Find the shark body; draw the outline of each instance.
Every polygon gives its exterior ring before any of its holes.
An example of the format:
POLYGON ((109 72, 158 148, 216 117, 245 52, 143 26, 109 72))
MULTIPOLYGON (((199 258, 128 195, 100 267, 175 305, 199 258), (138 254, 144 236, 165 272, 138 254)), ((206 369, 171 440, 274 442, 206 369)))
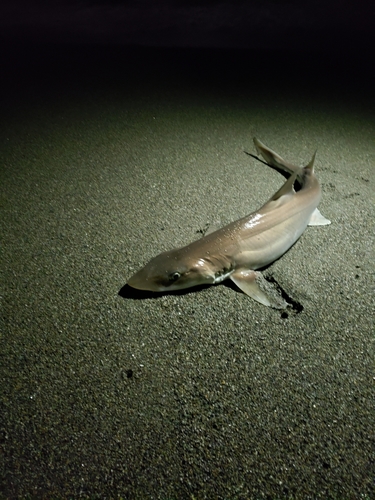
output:
POLYGON ((313 169, 315 155, 306 167, 300 168, 285 161, 276 153, 254 138, 254 143, 258 152, 270 166, 290 176, 283 185, 261 208, 250 214, 219 229, 184 247, 161 253, 150 261, 147 265, 129 279, 128 285, 137 289, 159 292, 165 292, 183 289, 199 285, 217 284, 229 278, 246 294, 264 305, 279 308, 284 308, 288 305, 284 300, 269 291, 264 284, 264 279, 258 270, 270 264, 279 258, 297 241, 308 225, 327 225, 331 222, 324 218, 317 208, 321 197, 321 189, 313 169), (300 190, 294 190, 295 184, 299 184, 300 190))

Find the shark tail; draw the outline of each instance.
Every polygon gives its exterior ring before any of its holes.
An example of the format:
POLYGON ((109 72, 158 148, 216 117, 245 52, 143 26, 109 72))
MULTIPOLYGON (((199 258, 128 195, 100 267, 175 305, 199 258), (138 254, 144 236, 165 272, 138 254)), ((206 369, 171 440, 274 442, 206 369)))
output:
POLYGON ((315 159, 316 151, 311 160, 307 166, 303 168, 297 166, 285 161, 282 157, 275 152, 269 148, 255 137, 253 139, 258 155, 262 156, 266 163, 273 168, 283 175, 288 178, 291 175, 295 174, 295 178, 297 179, 297 182, 301 183, 303 179, 304 171, 309 170, 313 173, 313 168, 315 159))

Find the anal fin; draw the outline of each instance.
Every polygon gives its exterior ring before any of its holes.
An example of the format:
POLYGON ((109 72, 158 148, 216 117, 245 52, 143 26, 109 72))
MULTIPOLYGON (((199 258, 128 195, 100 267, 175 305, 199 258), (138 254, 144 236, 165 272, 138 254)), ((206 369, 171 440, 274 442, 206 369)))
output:
POLYGON ((331 224, 331 221, 325 218, 320 212, 317 208, 316 208, 312 214, 308 223, 309 226, 316 226, 327 225, 331 224))

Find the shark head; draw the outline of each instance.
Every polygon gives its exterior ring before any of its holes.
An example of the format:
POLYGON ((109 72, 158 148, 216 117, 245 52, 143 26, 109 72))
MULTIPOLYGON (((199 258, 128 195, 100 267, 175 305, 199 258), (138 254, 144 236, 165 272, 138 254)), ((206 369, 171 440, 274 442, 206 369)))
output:
POLYGON ((195 260, 188 256, 189 252, 183 248, 161 253, 150 261, 147 265, 132 276, 128 281, 128 285, 137 289, 158 292, 162 292, 178 290, 192 287, 198 285, 214 283, 215 278, 204 259, 195 260))

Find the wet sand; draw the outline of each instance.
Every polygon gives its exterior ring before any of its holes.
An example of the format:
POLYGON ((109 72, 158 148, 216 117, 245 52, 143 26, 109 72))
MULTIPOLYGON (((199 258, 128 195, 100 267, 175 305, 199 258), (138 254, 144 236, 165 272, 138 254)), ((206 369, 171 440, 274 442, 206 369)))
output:
POLYGON ((53 47, 27 50, 7 58, 1 90, 1 286, 2 290, 1 339, 1 441, 3 452, 2 494, 4 498, 294 498, 369 499, 375 497, 374 341, 374 212, 375 118, 366 66, 353 57, 351 62, 294 54, 239 52, 53 47), (317 148, 316 172, 324 191, 320 211, 333 222, 329 227, 309 227, 292 249, 265 271, 299 305, 283 313, 260 305, 227 284, 179 293, 153 296, 124 287, 128 278, 158 252, 192 242, 210 224, 225 224, 258 208, 282 185, 283 177, 243 152, 255 153, 252 141, 254 135, 289 161, 305 165, 317 148))

